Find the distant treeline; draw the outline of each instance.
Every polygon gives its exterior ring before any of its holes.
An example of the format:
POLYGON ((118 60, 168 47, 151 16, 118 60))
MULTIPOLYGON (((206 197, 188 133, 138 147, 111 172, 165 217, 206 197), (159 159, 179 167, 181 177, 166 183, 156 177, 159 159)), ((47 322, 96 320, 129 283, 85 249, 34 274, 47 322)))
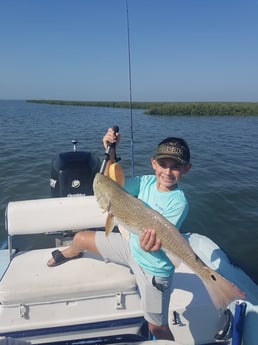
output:
POLYGON ((51 100, 29 100, 26 102, 39 103, 43 103, 55 105, 85 106, 105 107, 124 108, 145 109, 145 114, 154 115, 187 115, 185 116, 194 115, 242 115, 258 115, 258 102, 133 102, 132 105, 128 102, 116 102, 94 101, 73 101, 51 100))

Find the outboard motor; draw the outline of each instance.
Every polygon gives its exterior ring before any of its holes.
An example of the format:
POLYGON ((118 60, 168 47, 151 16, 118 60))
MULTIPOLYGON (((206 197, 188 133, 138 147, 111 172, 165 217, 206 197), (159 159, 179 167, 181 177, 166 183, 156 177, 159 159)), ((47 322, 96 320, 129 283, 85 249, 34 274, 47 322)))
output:
POLYGON ((68 152, 60 153, 55 156, 52 161, 50 184, 52 197, 80 196, 87 195, 93 195, 93 180, 96 173, 100 171, 101 164, 100 160, 90 152, 81 151, 77 151, 77 140, 73 140, 73 151, 68 152))

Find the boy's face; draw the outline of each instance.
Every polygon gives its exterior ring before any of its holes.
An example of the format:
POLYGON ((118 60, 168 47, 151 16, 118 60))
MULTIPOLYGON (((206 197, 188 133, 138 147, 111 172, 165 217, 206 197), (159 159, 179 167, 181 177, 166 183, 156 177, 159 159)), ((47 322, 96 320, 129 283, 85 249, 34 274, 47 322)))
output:
POLYGON ((169 191, 175 189, 177 186, 177 184, 183 174, 186 174, 190 169, 192 165, 190 163, 188 164, 182 164, 171 158, 162 158, 157 160, 153 159, 152 160, 152 166, 155 172, 155 173, 157 180, 157 186, 158 190, 163 191, 169 191))

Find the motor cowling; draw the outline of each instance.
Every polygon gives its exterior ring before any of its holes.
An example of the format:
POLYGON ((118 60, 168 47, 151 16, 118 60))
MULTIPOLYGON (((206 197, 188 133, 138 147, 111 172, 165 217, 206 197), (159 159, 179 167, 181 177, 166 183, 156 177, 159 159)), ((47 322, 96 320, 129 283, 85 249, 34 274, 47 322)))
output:
POLYGON ((52 161, 50 182, 51 192, 52 197, 80 196, 87 195, 93 195, 93 181, 96 173, 99 172, 101 164, 100 160, 95 155, 90 152, 80 151, 73 151, 56 154, 52 161))

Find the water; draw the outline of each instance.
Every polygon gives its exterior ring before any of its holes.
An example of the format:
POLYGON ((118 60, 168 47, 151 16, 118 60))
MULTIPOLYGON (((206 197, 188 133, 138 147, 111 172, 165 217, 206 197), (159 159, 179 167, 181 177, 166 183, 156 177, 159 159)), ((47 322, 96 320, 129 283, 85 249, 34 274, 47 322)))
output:
MULTIPOLYGON (((233 262, 239 265, 258 283, 258 272, 257 268, 258 254, 257 190, 258 182, 257 170, 258 166, 258 138, 257 134, 258 117, 165 117, 144 115, 143 111, 136 109, 133 113, 134 124, 135 174, 147 174, 152 172, 150 158, 155 150, 157 143, 167 136, 175 135, 184 137, 190 145, 192 158, 193 168, 183 179, 181 184, 190 202, 190 213, 183 227, 182 231, 197 232, 208 236, 226 251, 233 262)), ((0 242, 7 238, 4 228, 4 210, 9 201, 50 197, 49 177, 52 159, 56 153, 72 150, 72 139, 78 139, 80 150, 92 151, 103 160, 104 152, 102 144, 102 137, 108 127, 119 124, 122 137, 117 154, 122 157, 121 163, 127 176, 131 175, 130 113, 127 109, 63 106, 27 103, 23 101, 0 101, 0 141, 1 153, 0 176, 0 242)))

